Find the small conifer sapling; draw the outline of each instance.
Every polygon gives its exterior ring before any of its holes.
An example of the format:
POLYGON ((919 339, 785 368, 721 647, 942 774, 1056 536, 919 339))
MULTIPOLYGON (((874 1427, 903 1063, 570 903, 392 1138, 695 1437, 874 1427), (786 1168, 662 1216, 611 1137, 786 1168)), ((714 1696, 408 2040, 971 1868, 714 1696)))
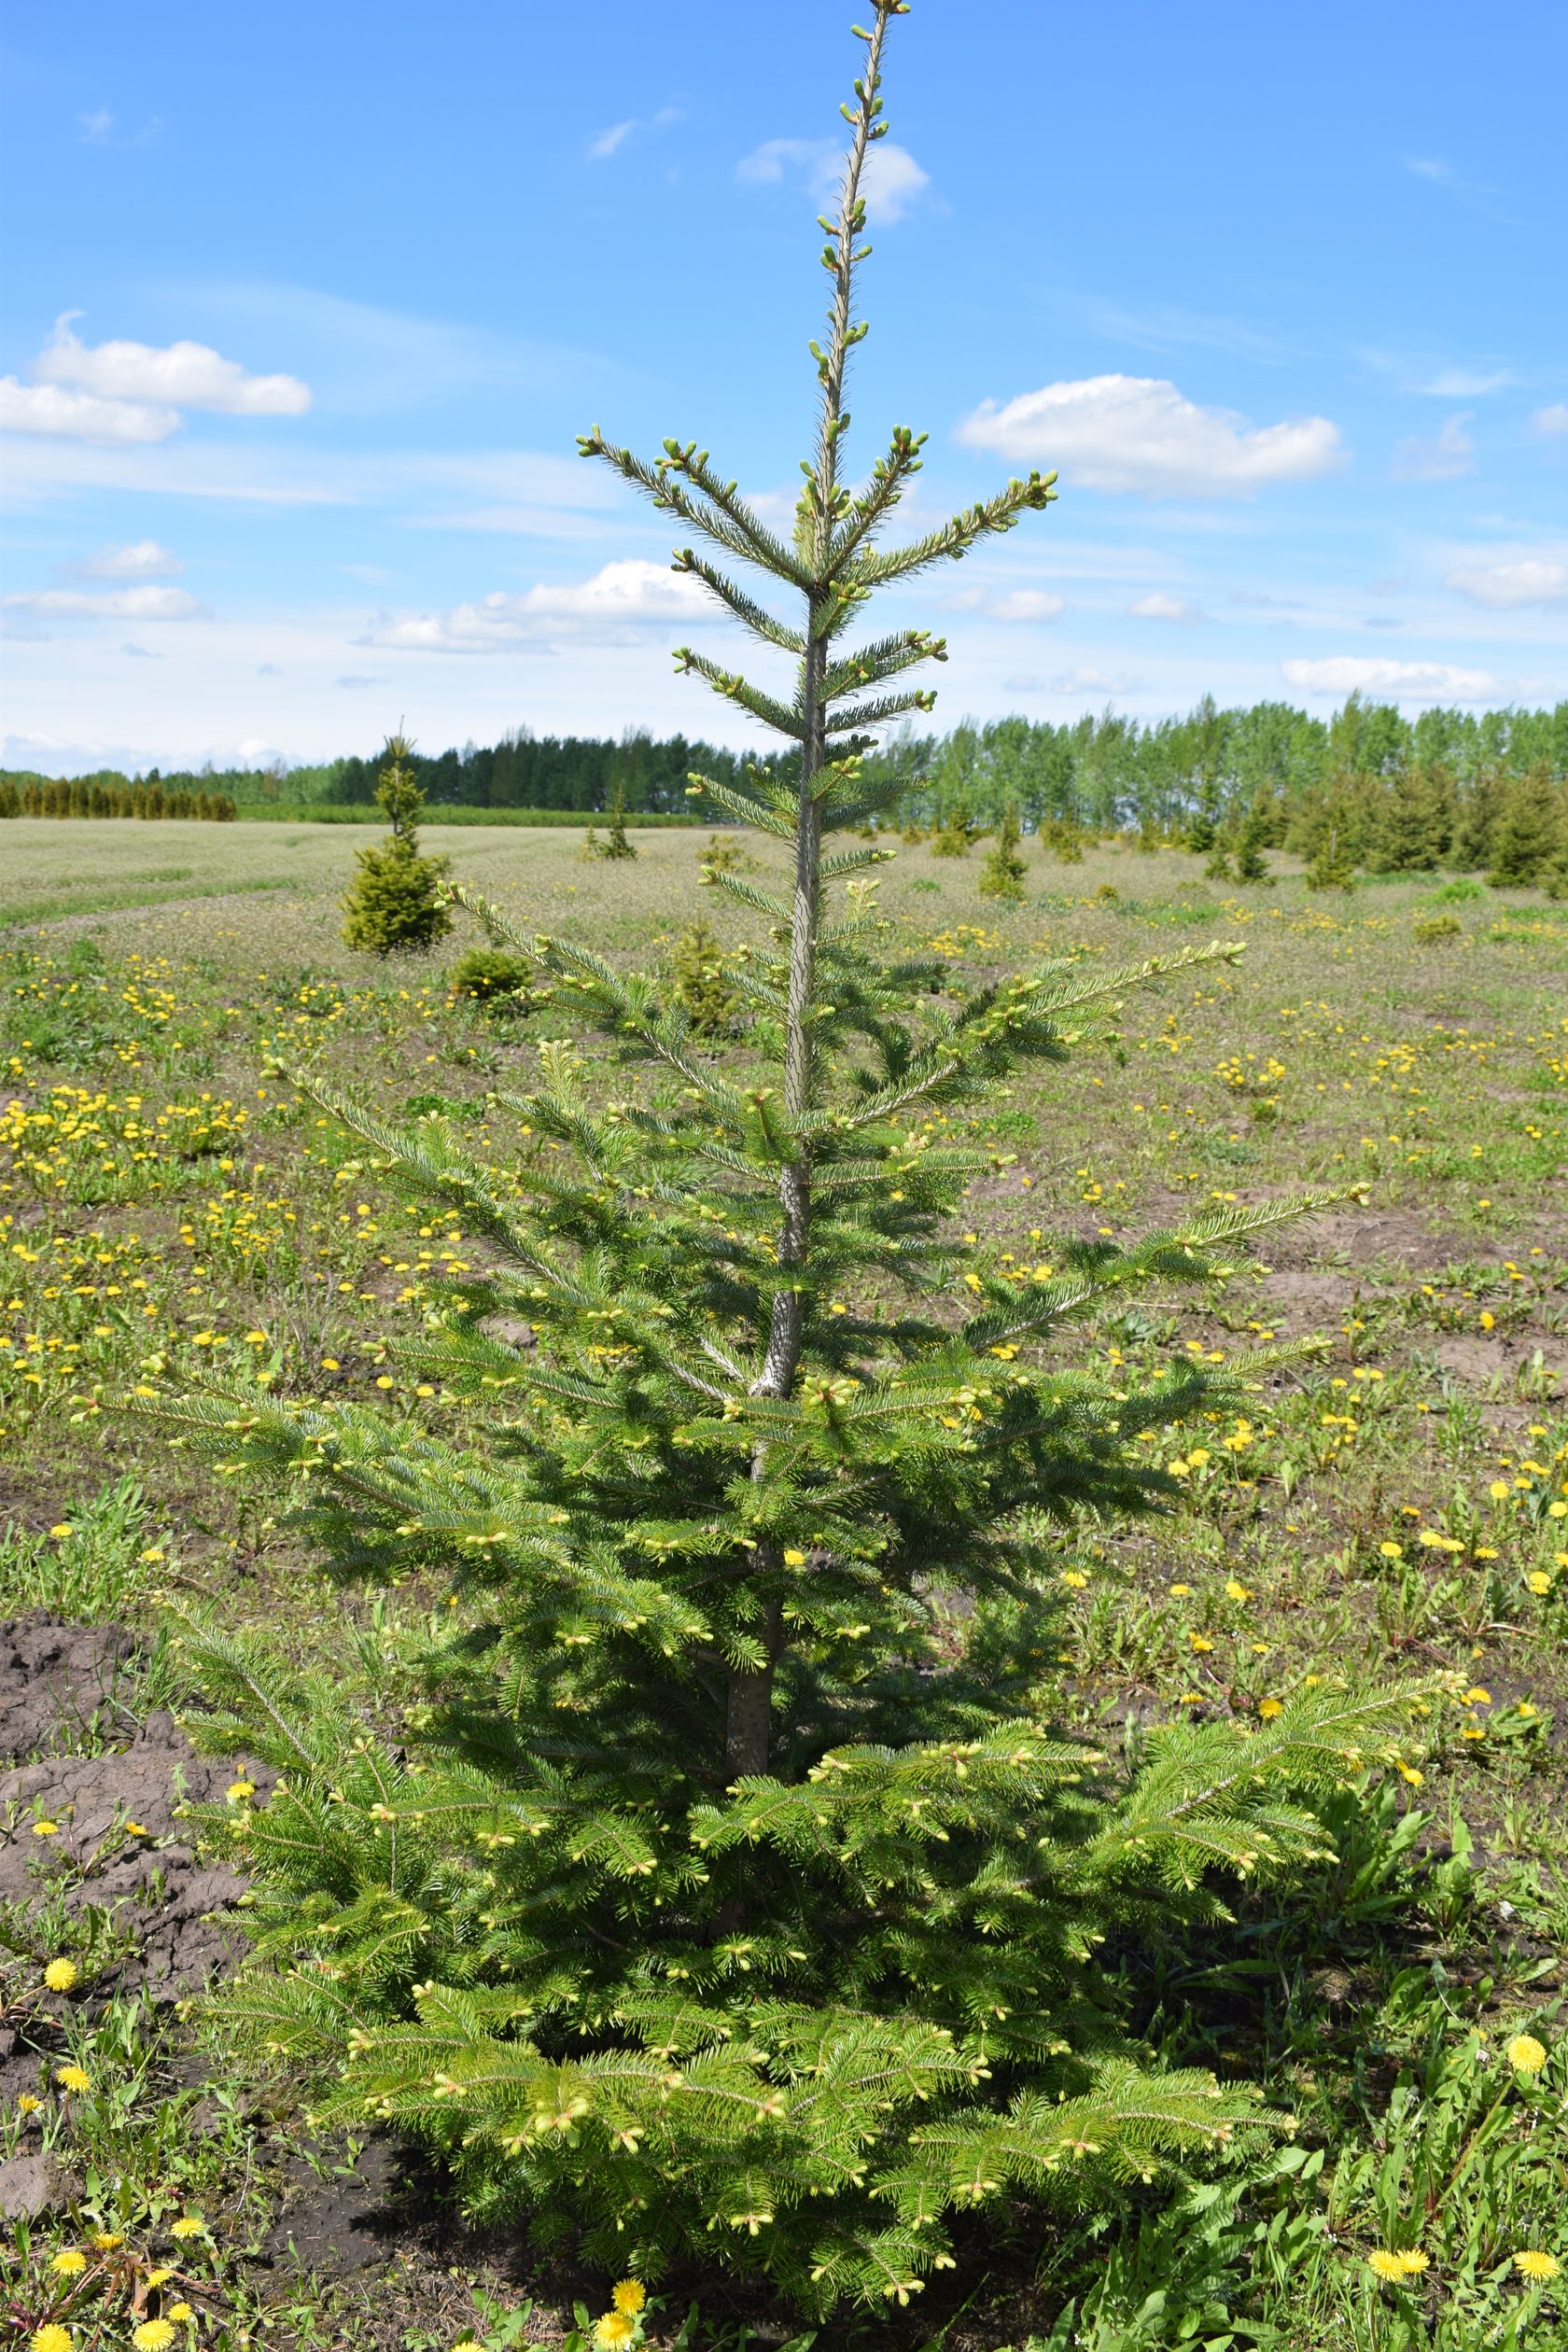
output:
POLYGON ((392 830, 386 839, 357 853, 357 870, 343 903, 343 936, 349 946, 380 956, 427 949, 446 933, 451 924, 445 891, 448 861, 421 854, 417 823, 426 801, 410 763, 413 746, 399 734, 388 738, 375 799, 387 816, 392 830))
POLYGON ((986 859, 976 886, 981 896, 1015 902, 1023 898, 1028 869, 1019 848, 1021 831, 1017 805, 1010 803, 1005 808, 992 847, 986 859))

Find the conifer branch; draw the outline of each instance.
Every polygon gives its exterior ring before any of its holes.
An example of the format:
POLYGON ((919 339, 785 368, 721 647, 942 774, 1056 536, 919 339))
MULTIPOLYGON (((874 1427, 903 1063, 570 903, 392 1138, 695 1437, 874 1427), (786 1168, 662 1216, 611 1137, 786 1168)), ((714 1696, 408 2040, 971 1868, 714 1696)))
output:
POLYGON ((672 562, 672 570, 696 577, 739 622, 760 638, 797 656, 804 651, 805 641, 800 632, 791 629, 690 549, 679 551, 672 562))
POLYGON ((693 674, 704 679, 716 693, 748 710, 763 723, 796 741, 804 741, 805 723, 800 711, 785 705, 752 685, 737 673, 727 672, 688 647, 676 648, 674 655, 679 674, 693 674))

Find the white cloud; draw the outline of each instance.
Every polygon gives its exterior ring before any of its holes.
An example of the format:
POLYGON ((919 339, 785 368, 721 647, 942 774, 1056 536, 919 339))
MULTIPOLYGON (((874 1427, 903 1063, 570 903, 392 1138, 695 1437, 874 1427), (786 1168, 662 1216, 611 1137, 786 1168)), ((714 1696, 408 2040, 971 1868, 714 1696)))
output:
POLYGON ((184 568, 182 562, 156 539, 147 539, 103 547, 78 567, 84 576, 105 579, 146 580, 179 574, 184 568))
POLYGON ((591 141, 586 152, 590 161, 607 160, 616 154, 630 137, 649 130, 660 131, 680 122, 685 119, 684 108, 665 105, 648 119, 629 119, 609 127, 591 141))
POLYGON ((1415 436, 1401 440, 1394 448, 1392 469, 1394 480, 1434 482, 1461 478, 1474 469, 1475 442, 1464 427, 1470 418, 1467 411, 1449 419, 1435 437, 1430 439, 1415 436))
POLYGON ((835 142, 777 138, 764 142, 741 160, 735 169, 735 179, 743 185, 775 185, 782 183, 787 171, 804 170, 814 183, 841 158, 842 152, 835 142))
POLYGON ((1552 436, 1568 434, 1568 404, 1557 403, 1543 408, 1532 416, 1532 425, 1537 432, 1552 436))
POLYGON ((604 160, 613 155, 636 128, 635 119, 627 119, 608 129, 595 136, 591 142, 587 150, 590 160, 604 160))
POLYGON ((400 651, 478 653, 514 650, 531 643, 545 642, 561 630, 577 635, 683 622, 714 614, 710 597, 695 580, 644 558, 612 561, 584 583, 558 585, 539 584, 519 595, 497 592, 478 601, 458 606, 444 614, 428 614, 399 622, 380 620, 362 641, 366 645, 400 651))
POLYGON ((59 589, 7 595, 3 601, 7 608, 39 613, 135 619, 142 621, 182 621, 197 616, 203 608, 184 589, 147 585, 111 591, 96 592, 59 589))
POLYGON ((980 612, 999 621, 1013 623, 1047 623, 1057 619, 1067 609, 1065 598, 1046 590, 1021 589, 998 592, 974 588, 959 592, 947 600, 948 609, 980 612))
POLYGON ((1113 375, 1055 383, 1000 405, 988 399, 959 427, 959 441, 1018 461, 1058 468, 1074 483, 1099 489, 1156 496, 1245 497, 1270 483, 1315 480, 1340 468, 1345 458, 1337 429, 1329 420, 1313 416, 1253 429, 1234 412, 1197 406, 1166 380, 1113 375))
POLYGON ((1070 694, 1086 693, 1114 694, 1128 692, 1136 681, 1090 666, 1080 666, 1055 676, 1051 682, 1055 692, 1070 694))
POLYGON ((1355 691, 1421 700, 1470 700, 1483 698, 1494 690, 1495 681, 1489 673, 1447 665, 1370 657, 1341 656, 1320 659, 1289 659, 1280 665, 1286 681, 1300 691, 1321 694, 1344 695, 1355 691))
POLYGON ((23 385, 15 376, 0 377, 0 429, 109 443, 145 443, 161 441, 179 427, 182 421, 176 410, 62 389, 51 385, 23 385))
POLYGON ((1046 591, 1018 589, 990 598, 984 609, 994 618, 1004 622, 1037 623, 1054 621, 1066 609, 1066 599, 1046 591))
MULTIPOLYGON (((846 153, 836 141, 778 138, 763 143, 736 165, 735 178, 743 185, 777 185, 787 178, 802 180, 815 201, 824 204, 837 196, 846 153)), ((870 222, 891 224, 901 219, 930 183, 930 176, 908 150, 893 141, 881 141, 870 150, 862 168, 861 187, 870 222)))
POLYGON ((873 147, 863 164, 861 185, 869 221, 891 224, 899 220, 930 184, 930 176, 907 149, 889 140, 873 147))
POLYGON ((1470 399, 1484 397, 1512 385, 1514 378, 1510 371, 1504 369, 1483 371, 1458 366, 1440 367, 1429 380, 1415 385, 1412 388, 1430 397, 1470 399))
POLYGON ((1131 602, 1126 609, 1129 616, 1182 624, 1194 624, 1206 617, 1197 606, 1187 599, 1160 592, 1153 592, 1131 602))
POLYGON ((1484 566, 1462 566, 1446 573, 1443 583, 1475 603, 1500 609, 1568 601, 1568 563, 1528 557, 1484 566))
POLYGON ((107 144, 116 119, 108 108, 99 108, 77 116, 84 143, 97 145, 107 144))
POLYGON ((186 340, 162 348, 119 339, 91 347, 78 341, 67 313, 59 321, 32 371, 46 385, 70 385, 109 400, 150 401, 242 415, 299 415, 312 405, 309 386, 287 374, 255 375, 209 346, 186 340))

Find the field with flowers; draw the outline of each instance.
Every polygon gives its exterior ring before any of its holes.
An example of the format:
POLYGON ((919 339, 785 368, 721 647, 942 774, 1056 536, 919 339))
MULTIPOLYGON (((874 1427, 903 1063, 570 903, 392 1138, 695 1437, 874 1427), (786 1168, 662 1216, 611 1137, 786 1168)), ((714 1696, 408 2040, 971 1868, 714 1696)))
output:
MULTIPOLYGON (((1332 1826, 1337 1851, 1311 1882, 1243 1909, 1243 1937, 1143 1988, 1149 2037, 1186 2062, 1259 2079, 1300 2126, 1281 2153, 1091 2243, 1057 2246, 944 2324, 955 2352, 1210 2344, 1372 2352, 1568 2344, 1564 1993, 1568 1933, 1568 909, 1532 893, 1412 875, 1311 896, 1281 862, 1269 889, 1208 884, 1196 859, 1113 842, 1064 866, 1028 843, 1021 903, 979 894, 981 862, 903 849, 880 889, 889 922, 945 959, 955 989, 1043 955, 1117 964, 1209 936, 1239 942, 1241 959, 1124 1006, 1112 1034, 1014 1095, 979 1130, 994 1169, 968 1197, 973 1233, 1003 1280, 1045 1281, 1064 1235, 1120 1240, 1197 1206, 1324 1183, 1351 1197, 1226 1267, 1212 1288, 1102 1315, 1086 1342, 1129 1387, 1169 1359, 1321 1333, 1324 1347, 1200 1430, 1148 1442, 1182 1498, 1169 1517, 1062 1538, 1055 1646, 1037 1659, 1040 1715, 1129 1750, 1183 1713, 1267 1721, 1301 1685, 1367 1672, 1435 1680, 1420 1732, 1332 1826)), ((364 1153, 291 1083, 310 1067, 391 1112, 445 1111, 503 1165, 512 1135, 496 1100, 572 1022, 562 1004, 482 1003, 448 985, 464 937, 432 959, 378 964, 340 945, 337 909, 354 850, 338 828, 161 826, 151 847, 111 828, 16 819, 0 894, 1 1609, 133 1629, 140 1659, 76 1744, 110 1751, 185 1698, 177 1638, 185 1614, 281 1629, 299 1658, 391 1717, 416 1699, 418 1652, 457 1604, 415 1584, 364 1606, 330 1588, 269 1505, 148 1437, 135 1401, 212 1375, 275 1394, 391 1398, 452 1432, 461 1410, 397 1354, 482 1254, 455 1214, 410 1219, 364 1153)), ((372 2268, 288 2262, 279 2236, 353 2162, 274 2091, 259 2103, 201 2061, 195 2018, 124 1985, 135 1922, 91 1893, 142 1830, 123 1814, 89 1841, 12 1777, 0 1836, 25 1880, 0 1911, 0 2161, 52 2154, 74 2170, 68 2206, 21 2222, 0 2303, 0 2347, 453 2346, 525 2341, 740 2343, 769 2316, 718 2289, 694 2317, 603 2279, 517 2278, 505 2246, 438 2225, 417 2182, 372 2268)), ((707 836, 647 833, 627 865, 583 864, 572 833, 472 828, 432 843, 519 920, 677 972, 707 836)), ((206 1846, 242 1868, 255 1785, 239 1771, 206 1846)), ((763 876, 776 851, 749 839, 735 849, 763 876)))

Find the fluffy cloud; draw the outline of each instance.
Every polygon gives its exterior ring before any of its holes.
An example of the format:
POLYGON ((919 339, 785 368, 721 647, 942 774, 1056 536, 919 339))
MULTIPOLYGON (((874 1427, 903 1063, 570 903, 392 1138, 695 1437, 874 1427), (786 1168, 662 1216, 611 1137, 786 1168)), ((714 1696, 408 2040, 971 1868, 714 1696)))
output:
POLYGON ((157 540, 148 539, 132 542, 106 546, 97 551, 78 567, 84 576, 118 580, 145 580, 176 575, 184 569, 182 562, 157 540))
POLYGON ((993 619, 1009 623, 1046 623, 1056 620, 1067 609, 1065 598, 1047 591, 1022 589, 993 593, 979 588, 959 592, 948 600, 948 609, 980 612, 993 619))
POLYGON ((182 422, 176 410, 62 389, 52 385, 24 385, 15 376, 0 377, 0 429, 109 443, 146 443, 164 441, 182 422))
POLYGON ((988 399, 959 427, 959 441, 1019 462, 1059 468, 1075 483, 1104 490, 1157 496, 1246 497, 1272 483, 1311 481, 1338 469, 1345 460, 1337 428, 1326 418, 1308 417, 1254 429, 1231 411, 1200 407, 1185 399, 1170 381, 1115 374, 1052 384, 1000 405, 988 399))
MULTIPOLYGON (((788 179, 803 181, 815 201, 823 204, 837 196, 846 152, 836 141, 779 138, 764 142, 737 164, 735 177, 743 185, 777 185, 788 179)), ((871 147, 862 168, 861 187, 870 222, 890 224, 902 218, 931 180, 909 150, 887 139, 871 147)))
POLYGON ((39 614, 74 615, 152 621, 182 621, 197 616, 203 609, 192 596, 183 589, 147 585, 102 592, 56 589, 7 595, 3 601, 7 608, 39 614))
POLYGON ((1069 694, 1085 693, 1120 694, 1131 691, 1138 681, 1127 676, 1107 672, 1092 666, 1080 666, 1056 675, 1050 682, 1057 693, 1069 694))
POLYGON ((1127 609, 1129 616, 1155 620, 1180 624, 1194 624, 1205 617, 1198 608, 1187 599, 1161 592, 1152 592, 1129 603, 1127 609))
POLYGON ((1447 665, 1366 657, 1344 656, 1320 659, 1292 659, 1281 664, 1282 675, 1293 687, 1308 693, 1341 696, 1355 691, 1413 699, 1461 700, 1480 699, 1492 692, 1495 682, 1491 674, 1447 665))
POLYGON ((1474 470, 1475 442, 1464 427, 1469 420, 1467 412, 1449 418, 1435 438, 1414 436, 1400 441, 1395 446, 1392 469, 1394 479, 1403 481, 1435 482, 1459 478, 1474 470))
POLYGON ((457 606, 447 612, 378 623, 362 641, 368 645, 402 651, 478 653, 511 650, 564 633, 574 636, 604 634, 713 616, 712 599, 694 579, 646 559, 631 558, 609 563, 585 582, 555 586, 539 584, 520 595, 497 592, 476 602, 457 606))
POLYGON ((1568 403, 1556 403, 1542 409, 1533 414, 1532 423, 1535 430, 1543 434, 1555 436, 1568 433, 1568 403))
POLYGON ((43 385, 72 386, 107 400, 165 403, 176 409, 193 408, 244 415, 299 415, 312 404, 308 385, 286 374, 254 375, 208 346, 184 340, 163 348, 129 341, 112 341, 92 347, 82 343, 72 329, 72 313, 61 317, 32 371, 43 385))
POLYGON ((1530 557, 1483 566, 1459 567, 1445 575, 1444 583, 1475 603, 1496 609, 1510 609, 1568 600, 1568 564, 1530 557))

